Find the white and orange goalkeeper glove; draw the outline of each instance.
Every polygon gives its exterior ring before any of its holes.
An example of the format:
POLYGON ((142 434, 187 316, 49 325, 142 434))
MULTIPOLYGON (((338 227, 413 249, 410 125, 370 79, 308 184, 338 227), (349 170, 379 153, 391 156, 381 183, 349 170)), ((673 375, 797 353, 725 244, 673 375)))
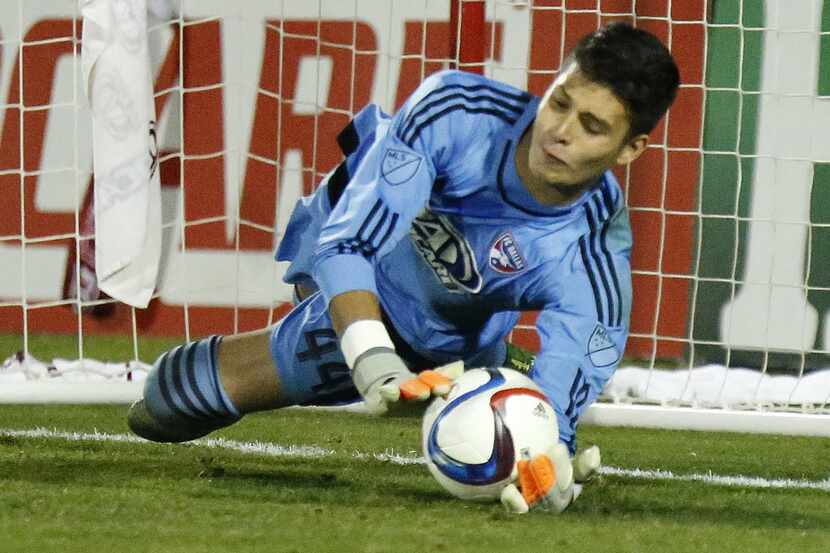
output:
POLYGON ((363 398, 368 411, 373 414, 382 414, 398 404, 415 401, 424 401, 434 396, 443 396, 449 392, 453 382, 463 371, 463 362, 458 361, 433 370, 427 370, 416 374, 411 372, 400 357, 392 349, 382 348, 375 348, 362 355, 356 360, 352 375, 355 386, 363 398))
POLYGON ((599 473, 601 466, 601 454, 598 445, 593 445, 588 448, 577 453, 572 460, 575 481, 578 486, 591 480, 599 473))
POLYGON ((519 460, 516 467, 518 484, 510 484, 502 491, 501 502, 509 512, 521 514, 533 510, 539 510, 556 514, 563 512, 581 493, 581 483, 590 480, 599 470, 601 462, 599 447, 593 446, 577 454, 572 461, 564 444, 558 443, 546 452, 531 458, 519 460))

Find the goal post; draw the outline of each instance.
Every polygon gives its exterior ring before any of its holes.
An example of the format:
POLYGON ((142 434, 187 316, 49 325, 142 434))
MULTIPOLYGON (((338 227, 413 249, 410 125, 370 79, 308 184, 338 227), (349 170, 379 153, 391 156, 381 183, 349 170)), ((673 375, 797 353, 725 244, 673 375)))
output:
POLYGON ((483 74, 487 53, 485 49, 486 17, 486 0, 450 0, 449 39, 449 65, 453 68, 474 73, 483 74))
MULTIPOLYGON (((341 0, 152 1, 147 31, 154 77, 162 200, 162 262, 154 298, 147 310, 134 309, 99 294, 94 281, 90 113, 81 85, 81 20, 77 0, 12 1, 0 3, 0 194, 0 359, 8 358, 0 374, 0 402, 61 401, 123 401, 138 394, 145 365, 174 343, 216 333, 227 334, 267 327, 287 312, 292 291, 280 282, 285 266, 272 260, 293 204, 341 160, 334 136, 370 101, 393 113, 426 76, 447 67, 476 72, 541 95, 580 36, 608 22, 621 19, 653 32, 669 46, 680 66, 682 82, 676 103, 651 135, 651 144, 639 161, 615 172, 624 189, 634 237, 632 256, 634 301, 626 359, 587 422, 821 434, 830 433, 830 210, 830 99, 829 0, 789 3, 777 0, 341 0), (94 360, 122 362, 102 372, 94 360)), ((531 351, 538 348, 533 312, 522 317, 511 339, 531 351)))

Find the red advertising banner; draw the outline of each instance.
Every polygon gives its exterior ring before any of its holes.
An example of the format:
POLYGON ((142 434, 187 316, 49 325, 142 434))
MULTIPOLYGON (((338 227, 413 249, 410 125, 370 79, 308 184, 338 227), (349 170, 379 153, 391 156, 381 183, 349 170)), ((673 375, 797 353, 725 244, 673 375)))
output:
MULTIPOLYGON (((249 145, 242 172, 238 233, 230 237, 225 227, 226 193, 225 155, 229 155, 224 130, 226 124, 222 19, 171 27, 173 36, 158 68, 156 109, 159 121, 179 109, 182 151, 160 151, 162 187, 181 191, 185 247, 212 251, 273 252, 275 219, 284 178, 280 171, 286 152, 299 152, 302 159, 302 187, 306 193, 342 159, 334 138, 352 114, 371 101, 381 49, 376 29, 366 22, 328 19, 263 20, 264 37, 256 101, 246 108, 254 112, 249 145), (320 112, 303 113, 293 109, 302 59, 323 56, 331 63, 332 82, 320 112)), ((561 57, 580 36, 612 18, 634 20, 669 43, 680 65, 684 84, 670 117, 653 132, 654 148, 618 178, 627 189, 634 233, 634 306, 629 354, 641 357, 677 357, 683 354, 688 312, 703 111, 704 1, 601 1, 601 13, 634 15, 605 16, 578 8, 596 9, 597 1, 567 2, 568 10, 543 8, 561 7, 561 1, 539 0, 533 3, 529 36, 508 36, 501 21, 486 22, 484 51, 499 61, 509 40, 528 40, 528 90, 541 95, 562 62, 561 57)), ((88 261, 92 227, 89 192, 79 213, 46 211, 36 205, 45 139, 53 97, 56 68, 80 43, 81 23, 70 19, 43 19, 27 28, 17 57, 8 90, 0 142, 0 231, 4 246, 16 247, 25 236, 27 249, 63 247, 68 252, 64 273, 53 277, 63 283, 65 298, 75 293, 76 232, 81 231, 81 259, 88 261)), ((288 307, 267 308, 169 304, 160 298, 135 314, 139 334, 183 336, 186 328, 191 336, 249 330, 274 322, 288 307)), ((442 69, 451 52, 449 20, 405 20, 398 70, 395 103, 398 107, 426 75, 442 69)), ((0 332, 23 332, 24 324, 28 332, 79 333, 79 317, 69 302, 28 302, 24 310, 18 298, 0 298, 0 332)), ((85 311, 80 322, 86 335, 132 333, 132 308, 117 305, 85 311)), ((519 343, 534 347, 533 314, 527 314, 514 337, 519 343)))

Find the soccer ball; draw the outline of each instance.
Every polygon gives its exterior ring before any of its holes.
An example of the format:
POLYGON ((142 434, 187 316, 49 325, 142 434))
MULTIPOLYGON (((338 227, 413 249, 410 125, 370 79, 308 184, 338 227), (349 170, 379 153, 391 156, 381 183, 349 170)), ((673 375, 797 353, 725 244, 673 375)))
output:
POLYGON ((455 381, 449 394, 444 398, 436 398, 425 413, 422 424, 422 439, 423 453, 429 470, 441 485, 454 496, 466 500, 489 501, 499 499, 502 489, 516 479, 515 464, 520 459, 528 459, 547 450, 558 442, 558 427, 554 409, 538 386, 521 372, 504 368, 480 368, 467 371, 455 381))

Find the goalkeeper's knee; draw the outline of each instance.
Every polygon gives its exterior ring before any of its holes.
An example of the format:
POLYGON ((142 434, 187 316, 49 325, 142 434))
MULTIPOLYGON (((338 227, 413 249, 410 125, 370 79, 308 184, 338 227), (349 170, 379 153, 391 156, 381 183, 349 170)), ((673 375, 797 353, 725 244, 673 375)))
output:
POLYGON ((163 442, 181 442, 194 439, 239 420, 241 415, 222 386, 218 373, 217 350, 221 341, 221 336, 213 336, 205 339, 180 346, 164 354, 156 361, 145 382, 143 398, 132 405, 128 417, 128 424, 135 433, 149 440, 163 442))

